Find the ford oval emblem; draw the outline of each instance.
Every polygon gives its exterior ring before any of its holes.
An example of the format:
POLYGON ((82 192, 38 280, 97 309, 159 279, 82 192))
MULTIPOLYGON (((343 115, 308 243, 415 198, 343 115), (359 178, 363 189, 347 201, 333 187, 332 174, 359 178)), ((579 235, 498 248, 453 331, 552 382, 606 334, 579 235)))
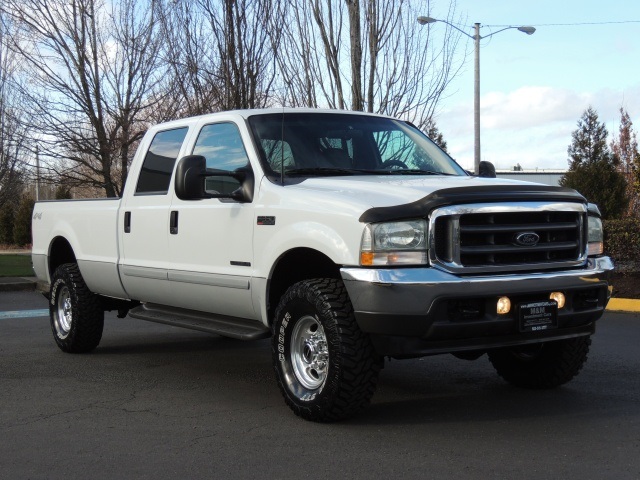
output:
POLYGON ((539 235, 533 232, 523 232, 515 235, 514 241, 517 245, 527 247, 531 247, 537 245, 540 239, 539 235))

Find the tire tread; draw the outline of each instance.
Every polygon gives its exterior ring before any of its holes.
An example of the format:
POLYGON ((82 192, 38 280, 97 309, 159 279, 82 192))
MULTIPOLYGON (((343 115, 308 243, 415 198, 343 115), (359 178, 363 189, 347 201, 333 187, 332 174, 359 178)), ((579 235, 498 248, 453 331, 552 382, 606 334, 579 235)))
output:
POLYGON ((339 279, 323 278, 302 281, 292 286, 282 298, 276 311, 276 319, 280 318, 284 305, 295 299, 305 299, 316 306, 319 312, 332 317, 334 321, 338 340, 337 350, 339 358, 330 361, 337 362, 340 369, 338 381, 339 385, 332 385, 335 395, 322 405, 302 406, 291 398, 286 386, 281 379, 277 364, 277 333, 275 329, 278 322, 274 322, 273 351, 275 368, 279 386, 287 405, 299 416, 312 421, 325 422, 340 420, 352 417, 367 406, 376 389, 378 376, 384 361, 375 351, 369 337, 360 330, 355 320, 353 309, 343 282, 339 279))
POLYGON ((499 375, 508 382, 519 387, 534 389, 549 389, 557 387, 570 381, 579 373, 587 359, 591 340, 589 336, 568 339, 550 342, 546 342, 537 358, 528 361, 524 361, 516 357, 511 349, 502 349, 489 352, 489 359, 499 375))
POLYGON ((53 309, 56 308, 57 299, 52 297, 50 307, 51 322, 55 340, 60 349, 68 353, 85 353, 93 350, 100 344, 104 325, 104 313, 98 296, 91 292, 84 281, 77 264, 73 263, 59 265, 54 274, 53 280, 62 279, 68 287, 70 292, 73 311, 73 319, 69 335, 64 339, 58 338, 53 322, 53 309))

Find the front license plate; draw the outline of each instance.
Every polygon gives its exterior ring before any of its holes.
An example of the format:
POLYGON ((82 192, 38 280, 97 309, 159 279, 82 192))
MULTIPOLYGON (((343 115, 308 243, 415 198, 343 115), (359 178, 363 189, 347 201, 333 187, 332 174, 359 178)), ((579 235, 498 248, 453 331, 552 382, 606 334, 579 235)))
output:
POLYGON ((519 309, 519 313, 520 331, 524 332, 539 331, 557 328, 557 302, 553 301, 543 301, 541 302, 533 302, 520 304, 519 309))

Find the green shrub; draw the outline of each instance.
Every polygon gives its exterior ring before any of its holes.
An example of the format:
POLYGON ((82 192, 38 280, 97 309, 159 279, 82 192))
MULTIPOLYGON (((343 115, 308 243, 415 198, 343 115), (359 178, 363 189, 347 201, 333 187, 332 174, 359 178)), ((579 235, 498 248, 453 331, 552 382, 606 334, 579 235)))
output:
POLYGON ((13 243, 18 246, 24 246, 32 243, 31 221, 35 202, 30 196, 23 196, 16 212, 13 233, 13 243))
POLYGON ((614 261, 618 270, 622 271, 627 270, 639 271, 640 267, 640 220, 627 217, 628 218, 607 220, 603 220, 605 253, 609 255, 614 261))
POLYGON ((13 234, 15 218, 15 208, 13 204, 7 202, 0 210, 0 245, 9 245, 13 244, 13 234))

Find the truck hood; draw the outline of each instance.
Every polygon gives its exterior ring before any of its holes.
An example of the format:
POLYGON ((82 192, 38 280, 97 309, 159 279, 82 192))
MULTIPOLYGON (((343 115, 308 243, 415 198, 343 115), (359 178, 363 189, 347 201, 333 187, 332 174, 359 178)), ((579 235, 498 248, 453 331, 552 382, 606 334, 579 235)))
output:
POLYGON ((505 179, 453 176, 384 176, 324 177, 309 178, 296 185, 289 187, 306 191, 310 194, 326 194, 333 198, 343 197, 343 201, 353 204, 358 204, 365 208, 393 206, 409 203, 419 200, 436 191, 450 188, 501 185, 537 185, 533 183, 505 179))

